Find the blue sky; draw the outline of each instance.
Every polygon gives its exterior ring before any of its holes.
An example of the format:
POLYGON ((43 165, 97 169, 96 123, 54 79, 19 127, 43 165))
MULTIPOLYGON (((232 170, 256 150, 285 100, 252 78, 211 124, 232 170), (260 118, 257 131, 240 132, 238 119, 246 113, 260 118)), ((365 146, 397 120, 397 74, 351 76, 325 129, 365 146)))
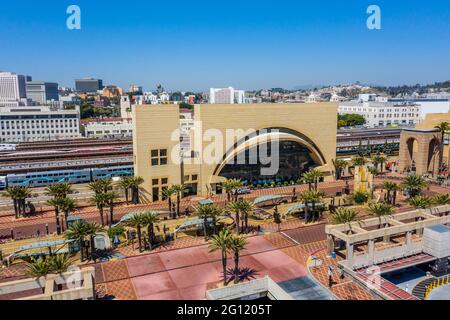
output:
POLYGON ((0 6, 0 69, 32 75, 34 79, 56 81, 65 86, 74 86, 74 78, 89 76, 102 78, 105 84, 115 84, 126 87, 134 82, 149 90, 159 83, 171 90, 204 90, 210 87, 229 86, 245 89, 280 87, 290 88, 298 86, 357 82, 388 85, 426 83, 450 80, 450 3, 446 0, 413 1, 409 0, 343 0, 287 1, 283 0, 173 1, 133 0, 123 1, 83 0, 33 0, 11 1, 2 0, 0 6), (82 30, 72 32, 66 28, 66 9, 72 3, 81 7, 82 30), (381 7, 382 30, 373 31, 366 29, 366 9, 372 3, 381 7))

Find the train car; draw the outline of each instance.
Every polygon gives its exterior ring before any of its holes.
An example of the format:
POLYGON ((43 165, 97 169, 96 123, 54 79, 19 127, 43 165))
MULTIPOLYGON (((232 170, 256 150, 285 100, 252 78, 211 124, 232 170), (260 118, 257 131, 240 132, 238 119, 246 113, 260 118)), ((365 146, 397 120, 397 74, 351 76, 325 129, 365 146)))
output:
POLYGON ((7 188, 7 177, 5 176, 0 176, 0 190, 3 190, 7 188))
POLYGON ((14 144, 0 144, 0 151, 15 151, 16 149, 16 145, 14 144))
POLYGON ((119 166, 100 168, 91 169, 92 171, 92 179, 93 181, 101 179, 105 179, 114 177, 118 177, 131 176, 134 174, 134 169, 133 165, 122 165, 124 166, 119 166))
POLYGON ((38 187, 42 187, 50 185, 56 183, 66 182, 71 183, 86 183, 91 181, 91 169, 76 169, 74 170, 66 170, 46 171, 30 173, 18 174, 8 174, 6 178, 7 180, 7 186, 19 186, 38 187))

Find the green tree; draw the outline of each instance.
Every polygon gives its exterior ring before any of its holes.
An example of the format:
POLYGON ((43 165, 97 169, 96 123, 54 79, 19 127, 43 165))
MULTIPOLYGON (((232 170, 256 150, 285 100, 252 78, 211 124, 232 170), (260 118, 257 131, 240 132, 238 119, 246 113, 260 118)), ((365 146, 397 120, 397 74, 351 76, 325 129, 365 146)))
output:
POLYGON ((246 249, 247 240, 242 236, 234 235, 232 235, 229 241, 229 246, 234 255, 234 261, 235 265, 234 270, 234 282, 236 285, 239 281, 239 267, 240 253, 245 249, 246 249))
POLYGON ((334 167, 335 171, 335 176, 336 180, 340 180, 343 172, 348 165, 348 162, 342 159, 332 159, 332 163, 334 167))
POLYGON ((109 219, 109 227, 110 225, 110 228, 114 221, 114 208, 116 204, 116 201, 121 197, 116 192, 112 191, 108 191, 105 195, 104 198, 105 196, 106 203, 109 207, 110 218, 109 219))
POLYGON ((84 244, 87 239, 88 239, 90 232, 90 227, 88 223, 87 223, 83 220, 78 220, 74 222, 73 222, 65 232, 64 237, 69 240, 73 240, 77 242, 80 248, 81 261, 84 261, 85 255, 86 257, 88 256, 84 254, 85 248, 84 244))
POLYGON ((353 165, 356 166, 363 166, 367 164, 367 159, 363 156, 354 156, 352 159, 353 165))
POLYGON ((317 191, 318 187, 318 184, 319 180, 323 175, 319 170, 315 169, 312 169, 308 171, 304 173, 303 173, 302 177, 306 184, 307 182, 309 190, 310 191, 317 191))
POLYGON ((358 214, 354 209, 345 207, 339 207, 341 208, 337 208, 335 212, 331 214, 330 219, 331 223, 334 224, 347 224, 349 229, 349 233, 352 234, 353 232, 351 228, 351 223, 357 220, 357 216, 358 214))
POLYGON ((149 249, 151 250, 154 243, 155 237, 155 233, 154 229, 156 222, 157 224, 160 220, 159 215, 160 214, 154 211, 144 211, 142 214, 142 224, 147 227, 148 239, 149 245, 149 249))
POLYGON ((222 209, 216 204, 206 204, 204 205, 199 205, 196 209, 196 213, 200 219, 203 219, 203 222, 205 241, 208 237, 208 232, 207 228, 208 224, 208 218, 209 220, 211 218, 214 231, 215 234, 215 226, 217 217, 222 213, 222 209))
POLYGON ((108 204, 109 199, 106 193, 96 193, 90 198, 91 203, 95 205, 99 211, 101 225, 103 226, 105 225, 104 220, 104 209, 108 204))
POLYGON ((47 204, 53 207, 54 209, 55 218, 56 230, 58 235, 61 234, 61 227, 59 217, 60 209, 62 205, 63 207, 64 199, 62 198, 55 198, 47 201, 47 204))
POLYGON ((58 202, 59 206, 59 209, 64 213, 65 225, 66 229, 69 227, 68 222, 68 218, 70 213, 76 210, 76 204, 74 199, 70 198, 60 198, 58 202))
POLYGON ((126 204, 128 205, 129 203, 129 193, 131 186, 131 177, 122 177, 118 183, 118 186, 123 189, 125 197, 126 204))
POLYGON ((222 184, 222 186, 227 195, 227 201, 230 202, 232 197, 235 198, 232 200, 236 201, 237 199, 237 195, 236 190, 242 187, 242 181, 239 179, 226 179, 222 184))
POLYGON ((382 189, 387 191, 387 202, 390 204, 395 205, 396 203, 397 192, 401 190, 400 186, 396 183, 391 181, 385 180, 387 181, 383 181, 382 188, 382 189))
POLYGON ((416 196, 409 198, 408 201, 409 204, 416 209, 426 209, 432 206, 433 202, 433 199, 430 198, 425 196, 417 195, 416 196))
POLYGON ((144 179, 142 177, 138 176, 134 176, 131 180, 131 187, 130 185, 132 196, 132 203, 135 204, 135 205, 140 203, 140 196, 139 198, 140 190, 140 186, 144 183, 144 179))
POLYGON ((175 212, 173 212, 172 207, 172 200, 173 194, 174 196, 176 192, 174 188, 172 187, 167 187, 162 190, 162 194, 163 198, 166 198, 168 202, 168 209, 170 214, 172 218, 176 218, 175 216, 175 212))
POLYGON ((448 194, 438 194, 434 196, 433 199, 432 198, 434 204, 439 205, 443 205, 450 204, 450 195, 448 194))
POLYGON ((125 223, 126 226, 136 229, 137 233, 138 241, 139 252, 142 252, 142 236, 141 229, 146 223, 144 219, 144 217, 142 213, 136 213, 132 215, 131 216, 125 223))
POLYGON ((383 227, 382 226, 382 221, 381 223, 382 217, 383 217, 391 215, 394 213, 394 207, 388 203, 384 203, 380 202, 381 203, 373 203, 369 204, 368 209, 369 214, 379 218, 379 228, 383 227))
POLYGON ((218 234, 212 236, 212 237, 209 242, 209 248, 211 252, 219 250, 221 251, 222 260, 223 274, 224 279, 223 280, 223 285, 226 286, 227 284, 227 269, 226 271, 227 263, 227 254, 230 248, 231 234, 227 228, 221 230, 218 234))
POLYGON ((177 185, 173 185, 172 187, 175 192, 176 196, 176 211, 175 218, 179 217, 180 215, 180 208, 181 196, 183 196, 186 189, 187 188, 185 184, 175 184, 177 185))
POLYGON ((408 193, 409 197, 413 197, 419 195, 423 189, 427 187, 429 185, 428 184, 424 178, 420 176, 416 175, 410 175, 406 177, 405 177, 402 182, 402 188, 408 193))
POLYGON ((300 200, 304 203, 305 209, 304 208, 305 216, 305 221, 306 223, 310 221, 310 217, 309 213, 311 209, 312 216, 312 219, 315 220, 318 216, 318 212, 316 204, 322 201, 322 195, 320 192, 312 190, 308 190, 301 193, 300 194, 300 200), (309 206, 311 203, 311 207, 309 206))

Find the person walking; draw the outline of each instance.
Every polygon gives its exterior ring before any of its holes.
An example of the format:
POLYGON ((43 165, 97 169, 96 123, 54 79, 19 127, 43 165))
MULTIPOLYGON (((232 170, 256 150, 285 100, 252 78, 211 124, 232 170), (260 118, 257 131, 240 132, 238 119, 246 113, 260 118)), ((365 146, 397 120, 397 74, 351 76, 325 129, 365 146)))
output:
POLYGON ((333 283, 333 279, 332 277, 333 273, 333 269, 332 266, 329 266, 328 269, 328 276, 329 284, 329 288, 332 288, 333 283))

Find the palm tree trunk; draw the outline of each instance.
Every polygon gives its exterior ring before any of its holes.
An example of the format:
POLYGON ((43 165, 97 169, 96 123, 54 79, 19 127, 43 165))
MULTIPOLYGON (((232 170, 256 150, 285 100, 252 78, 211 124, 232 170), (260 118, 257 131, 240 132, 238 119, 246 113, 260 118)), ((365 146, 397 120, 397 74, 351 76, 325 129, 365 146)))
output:
POLYGON ((177 196, 177 200, 176 213, 175 218, 179 217, 180 215, 180 194, 178 191, 177 196))
POLYGON ((236 212, 235 215, 236 231, 238 235, 240 231, 239 223, 240 225, 239 212, 236 212))
POLYGON ((128 188, 124 188, 125 198, 127 206, 129 203, 129 190, 128 188))
POLYGON ((172 207, 172 202, 170 197, 168 197, 168 202, 169 214, 171 218, 173 218, 172 207))
POLYGON ((153 223, 150 223, 148 226, 149 243, 149 249, 152 250, 152 248, 154 241, 154 228, 153 223))
POLYGON ((305 223, 308 223, 309 215, 308 202, 306 201, 304 202, 305 206, 305 223))
POLYGON ((64 211, 65 222, 65 226, 67 230, 69 228, 68 221, 68 217, 69 213, 68 211, 64 211))
POLYGON ((55 216, 56 230, 58 235, 61 234, 61 230, 59 216, 59 212, 58 208, 55 208, 55 216))
POLYGON ((207 241, 207 217, 205 214, 204 219, 204 220, 203 224, 204 232, 205 241, 207 241))
POLYGON ((103 205, 99 206, 99 210, 100 216, 101 225, 104 226, 104 217, 103 206, 101 206, 103 205))
POLYGON ((16 199, 13 199, 13 200, 15 215, 16 220, 19 216, 17 201, 16 199))
POLYGON ((114 205, 111 201, 109 209, 110 211, 110 218, 109 225, 111 228, 112 223, 113 225, 114 215, 114 205))
POLYGON ((227 282, 226 267, 227 263, 227 259, 226 252, 222 251, 222 258, 223 274, 224 278, 223 281, 223 285, 226 286, 227 282))
POLYGON ((245 223, 245 233, 249 232, 248 231, 248 213, 245 213, 244 217, 245 223))
POLYGON ((239 281, 239 251, 237 250, 235 250, 234 255, 235 268, 234 269, 234 282, 236 285, 239 281))
POLYGON ((95 248, 94 235, 90 235, 90 242, 91 252, 90 256, 91 260, 94 258, 95 248))
POLYGON ((396 201, 397 191, 394 191, 393 195, 392 204, 395 205, 396 203, 396 201))
POLYGON ((137 226, 137 230, 138 242, 139 252, 142 252, 141 243, 141 226, 139 225, 137 226))

